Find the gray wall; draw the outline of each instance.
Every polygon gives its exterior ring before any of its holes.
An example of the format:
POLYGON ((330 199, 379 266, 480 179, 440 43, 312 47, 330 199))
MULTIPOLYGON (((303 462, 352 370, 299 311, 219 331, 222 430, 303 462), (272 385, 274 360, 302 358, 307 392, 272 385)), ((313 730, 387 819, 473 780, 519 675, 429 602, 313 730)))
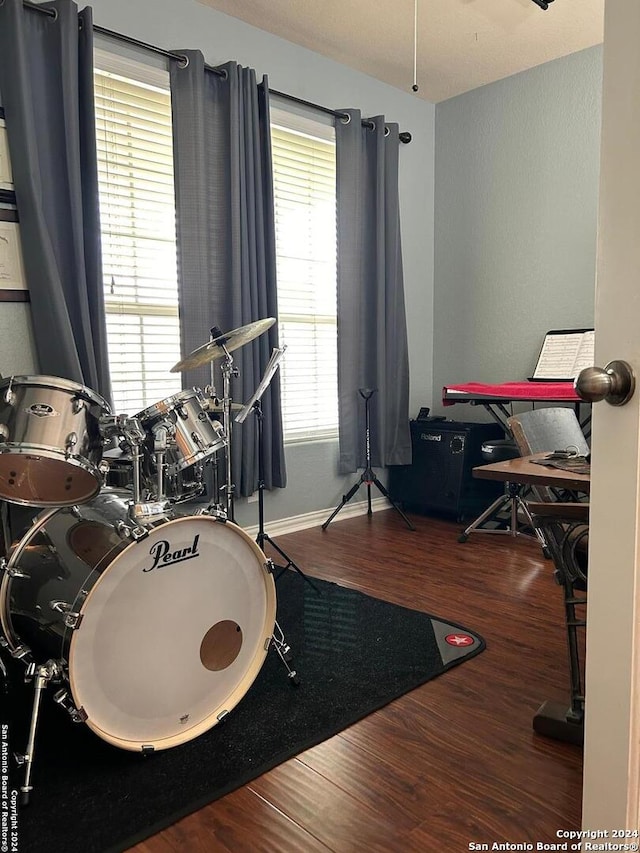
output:
MULTIPOLYGON (((546 330, 593 326, 600 134, 602 50, 599 46, 543 65, 436 105, 436 143, 434 345, 434 402, 439 400, 442 386, 473 381, 494 382, 519 380, 531 375, 546 330)), ((481 421, 481 409, 459 406, 440 410, 457 419, 481 421)))

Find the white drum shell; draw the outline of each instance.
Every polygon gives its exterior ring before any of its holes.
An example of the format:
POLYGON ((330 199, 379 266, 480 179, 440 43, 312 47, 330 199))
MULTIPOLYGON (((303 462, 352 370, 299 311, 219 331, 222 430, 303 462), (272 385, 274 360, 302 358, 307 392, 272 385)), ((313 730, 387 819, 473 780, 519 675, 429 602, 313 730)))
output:
POLYGON ((128 518, 129 493, 105 488, 96 499, 85 505, 43 513, 12 553, 0 592, 0 616, 9 647, 28 646, 36 663, 51 659, 63 661, 73 702, 86 716, 86 724, 102 738, 120 748, 135 750, 168 748, 194 738, 216 724, 239 702, 255 679, 264 661, 275 623, 275 586, 261 549, 237 526, 205 515, 163 519, 146 526, 146 535, 137 542, 124 536, 124 526, 133 527, 128 518), (80 626, 72 630, 65 624, 71 616, 80 626), (12 567, 28 577, 12 577, 12 567))

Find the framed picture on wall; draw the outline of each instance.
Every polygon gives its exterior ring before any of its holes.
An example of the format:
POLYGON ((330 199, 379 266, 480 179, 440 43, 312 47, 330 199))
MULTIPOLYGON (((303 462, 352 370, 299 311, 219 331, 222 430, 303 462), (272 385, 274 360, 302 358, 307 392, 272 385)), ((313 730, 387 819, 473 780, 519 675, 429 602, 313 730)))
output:
POLYGON ((28 301, 27 287, 25 278, 19 230, 18 214, 16 210, 7 208, 0 208, 0 301, 28 301))
POLYGON ((7 191, 13 191, 13 180, 10 159, 6 126, 4 118, 0 118, 0 189, 7 191))

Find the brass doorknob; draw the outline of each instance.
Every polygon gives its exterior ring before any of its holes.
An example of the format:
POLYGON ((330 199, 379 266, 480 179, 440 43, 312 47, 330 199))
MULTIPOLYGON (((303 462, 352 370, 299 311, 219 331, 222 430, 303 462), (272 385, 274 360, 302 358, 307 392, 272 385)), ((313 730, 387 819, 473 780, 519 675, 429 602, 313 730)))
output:
POLYGON ((635 387, 635 379, 632 368, 626 361, 615 360, 608 363, 605 368, 591 367, 582 370, 574 382, 574 388, 581 399, 590 402, 597 402, 604 399, 610 404, 618 406, 627 403, 634 393, 635 387))

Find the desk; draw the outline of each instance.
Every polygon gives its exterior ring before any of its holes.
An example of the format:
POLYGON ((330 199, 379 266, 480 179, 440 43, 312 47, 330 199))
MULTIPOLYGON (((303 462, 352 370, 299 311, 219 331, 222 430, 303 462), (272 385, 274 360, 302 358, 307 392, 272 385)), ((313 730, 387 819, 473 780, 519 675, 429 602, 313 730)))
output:
MULTIPOLYGON (((533 717, 533 730, 543 735, 578 745, 583 743, 584 694, 577 634, 577 628, 586 628, 586 616, 578 618, 576 607, 586 608, 586 571, 581 577, 573 570, 571 560, 577 546, 584 546, 588 532, 588 504, 578 503, 564 505, 560 503, 530 505, 533 516, 537 515, 564 591, 565 617, 569 654, 571 699, 569 704, 551 701, 544 702, 533 717)), ((513 459, 474 468, 473 475, 478 478, 536 486, 558 488, 590 494, 590 474, 582 474, 541 465, 533 461, 546 457, 545 452, 530 456, 513 459)))
POLYGON ((582 474, 542 465, 532 461, 544 458, 547 453, 539 453, 531 456, 512 459, 473 468, 473 476, 482 479, 492 480, 565 489, 569 491, 579 491, 589 495, 590 489, 590 474, 582 474))

